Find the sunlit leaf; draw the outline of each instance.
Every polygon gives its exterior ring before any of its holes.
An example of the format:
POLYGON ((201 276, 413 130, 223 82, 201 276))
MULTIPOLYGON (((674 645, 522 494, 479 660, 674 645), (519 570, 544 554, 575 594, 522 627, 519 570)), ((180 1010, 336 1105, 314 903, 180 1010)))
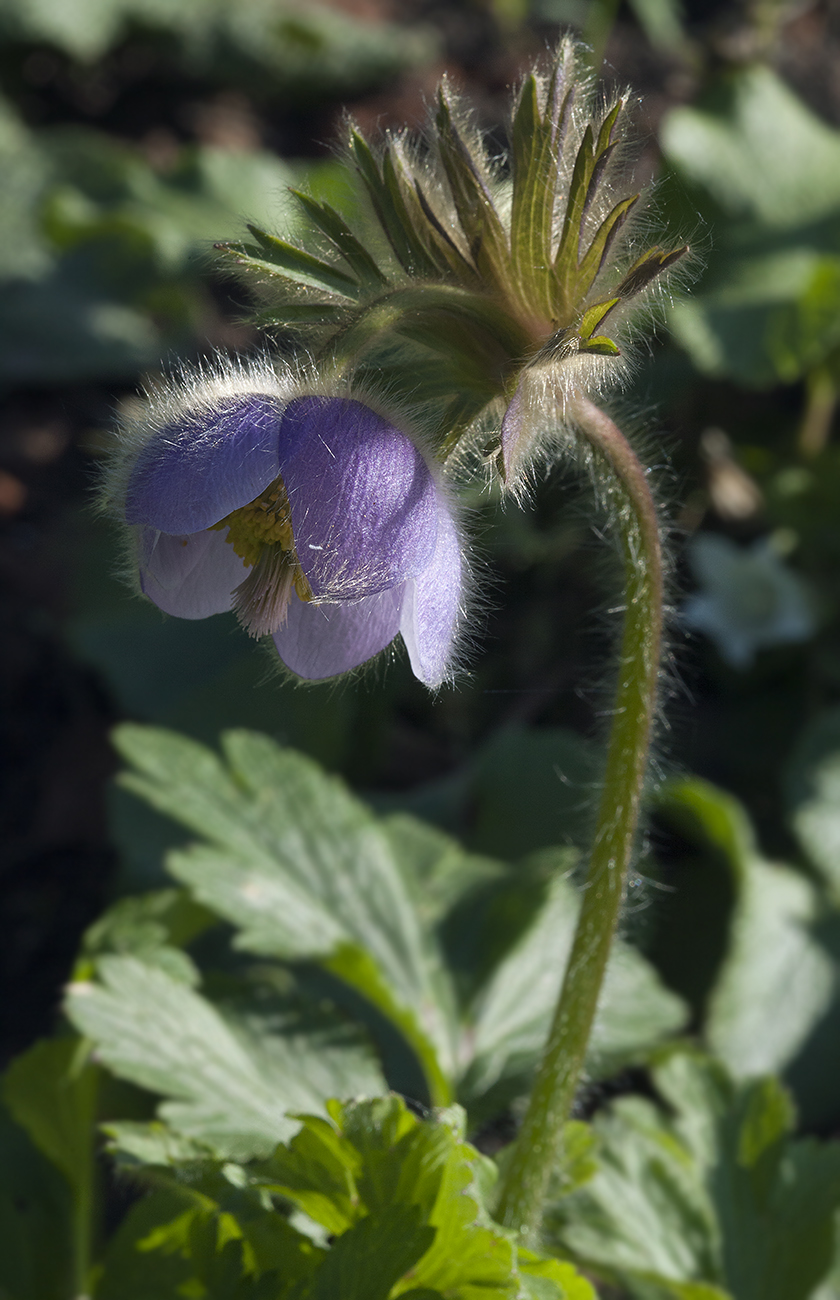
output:
POLYGON ((321 1025, 311 1013, 302 1020, 299 1009, 279 1001, 217 1007, 160 968, 133 957, 102 957, 97 964, 101 982, 75 983, 68 992, 67 1011, 74 1023, 95 1043, 98 1058, 119 1076, 170 1099, 159 1107, 160 1117, 188 1137, 194 1137, 222 1153, 242 1158, 267 1151, 298 1128, 288 1112, 319 1109, 328 1095, 352 1095, 382 1090, 382 1081, 367 1051, 343 1028, 322 1015, 321 1025))
POLYGON ((125 785, 203 837, 204 842, 170 855, 169 868, 204 904, 240 927, 236 943, 249 951, 290 959, 314 958, 372 1002, 397 1025, 419 1057, 436 1101, 447 1099, 453 1035, 445 977, 429 937, 425 935, 387 841, 370 812, 303 755, 279 748, 266 737, 244 732, 229 732, 224 741, 229 768, 209 751, 170 733, 124 726, 118 733, 118 744, 140 771, 125 777, 125 785))

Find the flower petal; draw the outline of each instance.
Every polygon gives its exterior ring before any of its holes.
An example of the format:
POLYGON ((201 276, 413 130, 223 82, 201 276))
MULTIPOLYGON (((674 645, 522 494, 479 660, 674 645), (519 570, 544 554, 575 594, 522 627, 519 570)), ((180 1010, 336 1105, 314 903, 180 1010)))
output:
POLYGON ((287 622, 272 636, 280 657, 289 669, 305 680, 322 680, 349 671, 376 655, 392 641, 399 630, 403 587, 396 587, 350 603, 306 603, 294 596, 288 608, 287 622))
POLYGON ((464 572, 461 544, 456 525, 443 501, 439 505, 437 544, 431 563, 419 576, 407 582, 400 627, 414 674, 430 688, 435 689, 444 681, 451 663, 453 645, 461 613, 464 572))
POLYGON ((360 402, 344 398, 308 397, 290 402, 284 414, 280 438, 280 469, 288 495, 298 558, 316 597, 346 601, 380 592, 416 574, 426 567, 434 550, 437 526, 437 488, 427 464, 407 435, 360 402))
MULTIPOLYGON (((221 404, 215 411, 201 410, 185 416, 182 422, 165 427, 141 453, 129 479, 124 515, 129 524, 144 524, 170 534, 194 534, 213 525, 232 511, 254 500, 279 473, 278 438, 283 408, 276 396, 253 394, 221 404)), ((288 429, 287 438, 295 437, 295 428, 288 429)))
POLYGON ((231 609, 231 592, 247 577, 248 569, 225 539, 225 533, 205 531, 189 535, 169 535, 147 527, 141 531, 139 553, 140 579, 142 591, 164 612, 186 619, 199 619, 231 609))

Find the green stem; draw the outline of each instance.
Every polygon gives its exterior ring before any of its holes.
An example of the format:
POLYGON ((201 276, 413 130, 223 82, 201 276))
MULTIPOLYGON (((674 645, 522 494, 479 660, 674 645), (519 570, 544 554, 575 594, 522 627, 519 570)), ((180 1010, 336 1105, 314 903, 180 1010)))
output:
POLYGON ((595 456, 597 477, 605 484, 609 507, 619 533, 625 569, 626 603, 618 682, 595 837, 582 896, 581 909, 561 991, 525 1119, 503 1181, 497 1215, 499 1221, 518 1230, 527 1242, 538 1234, 549 1178, 559 1156, 564 1124, 569 1116, 585 1057, 633 851, 657 695, 662 629, 662 557, 657 514, 643 467, 616 425, 586 397, 576 393, 570 404, 570 415, 595 456))

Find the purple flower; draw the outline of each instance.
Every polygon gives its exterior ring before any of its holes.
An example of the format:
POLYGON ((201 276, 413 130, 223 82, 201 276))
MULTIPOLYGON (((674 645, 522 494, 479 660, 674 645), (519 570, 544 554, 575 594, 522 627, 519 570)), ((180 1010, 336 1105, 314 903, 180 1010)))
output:
POLYGON ((400 633, 415 675, 434 689, 451 671, 453 645, 461 613, 463 578, 462 546, 450 499, 424 455, 405 433, 361 401, 337 396, 287 396, 279 391, 222 391, 202 393, 200 383, 189 396, 170 395, 162 404, 163 415, 146 414, 139 451, 120 490, 125 520, 134 527, 141 589, 161 610, 194 620, 232 609, 252 636, 272 635, 282 662, 302 679, 322 680, 355 668, 384 649, 400 633))

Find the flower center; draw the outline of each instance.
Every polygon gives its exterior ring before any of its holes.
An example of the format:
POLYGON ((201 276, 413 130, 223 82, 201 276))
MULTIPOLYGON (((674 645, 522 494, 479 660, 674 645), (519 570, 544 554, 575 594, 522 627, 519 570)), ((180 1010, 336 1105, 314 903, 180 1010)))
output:
POLYGON ((215 530, 228 529, 226 540, 250 569, 249 575, 233 592, 233 607, 242 625, 251 636, 258 637, 276 632, 286 621, 288 606, 294 591, 303 602, 312 600, 312 590, 298 559, 294 541, 289 502, 282 478, 278 476, 261 494, 250 503, 234 511, 211 527, 215 530))

